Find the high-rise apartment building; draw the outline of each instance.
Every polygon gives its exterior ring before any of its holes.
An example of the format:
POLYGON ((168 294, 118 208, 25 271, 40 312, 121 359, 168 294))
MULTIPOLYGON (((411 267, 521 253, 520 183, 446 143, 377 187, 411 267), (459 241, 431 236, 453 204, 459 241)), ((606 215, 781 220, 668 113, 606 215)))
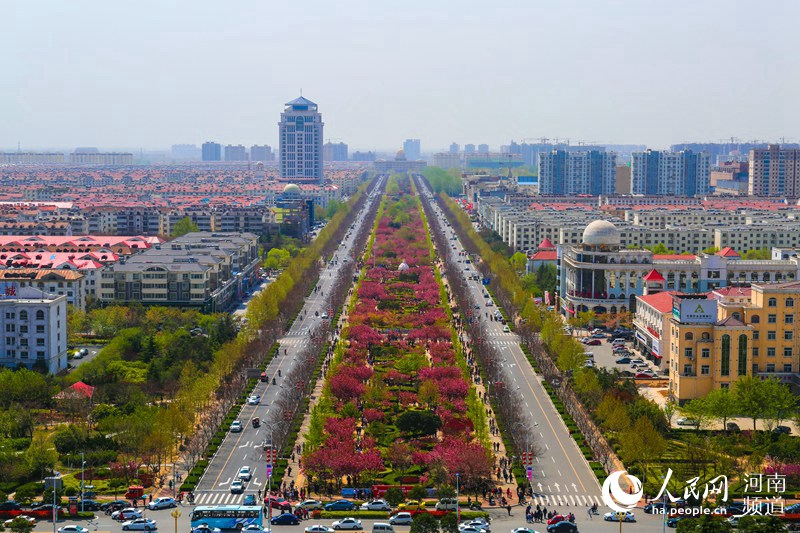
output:
POLYGON ((253 145, 250 149, 250 161, 259 161, 263 162, 268 161, 274 161, 274 154, 271 147, 267 145, 253 145))
POLYGON ((476 148, 475 144, 474 144, 468 143, 470 144, 465 144, 464 149, 464 153, 467 154, 473 154, 476 152, 476 148))
POLYGON ((643 152, 632 152, 631 188, 633 194, 691 196, 707 194, 709 190, 710 158, 708 154, 702 152, 698 153, 688 150, 677 152, 658 151, 649 149, 643 152))
POLYGON ((321 182, 323 178, 323 126, 322 117, 318 110, 318 105, 302 96, 285 104, 285 108, 279 124, 280 154, 280 177, 281 181, 302 182, 321 182))
POLYGON ((759 196, 786 196, 792 198, 800 197, 800 149, 782 147, 776 144, 771 144, 764 148, 750 150, 749 161, 749 184, 748 188, 749 194, 759 196))
POLYGON ((454 142, 450 144, 449 151, 451 153, 459 153, 460 149, 460 145, 454 142))
POLYGON ((248 155, 246 149, 243 145, 227 145, 225 148, 225 161, 248 161, 248 155))
POLYGON ((221 161, 222 157, 222 147, 219 143, 209 142, 205 142, 202 146, 202 161, 221 161))
POLYGON ((420 139, 406 139, 403 144, 403 149, 405 153, 407 160, 411 161, 415 161, 421 159, 421 146, 420 139))
POLYGON ((201 158, 201 151, 195 144, 174 144, 171 148, 171 157, 175 160, 197 160, 201 158))
POLYGON ((323 145, 323 161, 348 161, 348 146, 345 142, 333 143, 329 141, 323 145))
POLYGON ((90 164, 115 166, 120 165, 133 165, 133 153, 121 153, 117 152, 105 153, 90 153, 92 152, 81 153, 75 152, 70 155, 70 163, 75 164, 90 164))
POLYGON ((540 152, 539 157, 539 193, 547 195, 574 195, 579 194, 602 195, 610 195, 616 193, 616 154, 612 152, 591 151, 575 152, 569 152, 562 150, 554 150, 550 152, 540 152))
POLYGON ((489 152, 489 148, 488 144, 479 144, 478 147, 478 152, 482 154, 490 153, 489 152))

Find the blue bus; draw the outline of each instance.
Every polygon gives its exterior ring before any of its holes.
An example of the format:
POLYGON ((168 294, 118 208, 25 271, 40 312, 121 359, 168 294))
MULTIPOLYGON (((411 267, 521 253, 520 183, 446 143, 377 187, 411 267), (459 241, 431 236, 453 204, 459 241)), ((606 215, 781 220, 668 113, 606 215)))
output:
POLYGON ((205 523, 211 529, 218 528, 222 530, 240 530, 246 526, 256 524, 261 528, 263 524, 263 508, 258 506, 223 505, 215 506, 196 506, 190 514, 192 530, 205 523))

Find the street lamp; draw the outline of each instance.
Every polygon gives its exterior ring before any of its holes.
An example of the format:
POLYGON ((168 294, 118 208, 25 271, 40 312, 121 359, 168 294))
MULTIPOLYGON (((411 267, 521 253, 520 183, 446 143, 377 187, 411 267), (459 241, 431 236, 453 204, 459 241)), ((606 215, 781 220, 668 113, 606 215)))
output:
POLYGON ((182 512, 178 509, 174 509, 170 514, 174 519, 174 532, 177 533, 178 531, 178 518, 182 516, 182 512))
POLYGON ((457 525, 460 521, 460 515, 459 494, 459 487, 460 473, 456 473, 456 513, 457 525))
POLYGON ((81 512, 84 512, 84 502, 85 496, 84 489, 85 491, 84 481, 85 463, 84 456, 84 452, 80 452, 82 462, 81 467, 81 483, 80 487, 81 499, 81 512))

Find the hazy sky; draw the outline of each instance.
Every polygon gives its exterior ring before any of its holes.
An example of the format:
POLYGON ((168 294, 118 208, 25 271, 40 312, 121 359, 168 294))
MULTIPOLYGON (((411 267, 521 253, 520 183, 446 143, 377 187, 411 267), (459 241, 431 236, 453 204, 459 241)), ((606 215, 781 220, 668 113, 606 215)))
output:
POLYGON ((494 150, 513 139, 555 137, 610 143, 641 143, 660 148, 681 141, 716 141, 723 138, 800 140, 800 29, 800 1, 631 1, 311 0, 294 1, 4 0, 0 28, 0 148, 44 149, 95 146, 102 148, 167 148, 173 143, 276 144, 279 115, 285 103, 302 93, 319 105, 325 121, 325 137, 344 140, 352 149, 397 149, 407 137, 420 137, 424 152, 456 143, 488 143, 494 150))

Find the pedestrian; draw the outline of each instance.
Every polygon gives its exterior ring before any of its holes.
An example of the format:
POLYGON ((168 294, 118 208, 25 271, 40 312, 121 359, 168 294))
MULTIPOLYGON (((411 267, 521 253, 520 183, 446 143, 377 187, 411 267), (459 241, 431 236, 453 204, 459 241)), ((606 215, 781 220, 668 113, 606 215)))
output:
POLYGON ((507 505, 506 507, 508 514, 508 516, 511 516, 511 505, 507 505))
POLYGON ((592 519, 593 521, 593 513, 591 508, 590 507, 587 511, 588 515, 591 521, 592 519))

